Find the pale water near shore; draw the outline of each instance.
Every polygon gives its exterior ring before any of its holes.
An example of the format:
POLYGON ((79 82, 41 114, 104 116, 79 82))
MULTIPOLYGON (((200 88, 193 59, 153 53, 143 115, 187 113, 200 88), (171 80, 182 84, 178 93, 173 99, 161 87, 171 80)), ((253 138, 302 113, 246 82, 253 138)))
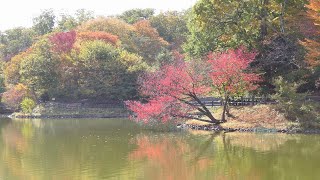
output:
POLYGON ((255 180, 264 179, 268 180, 275 179, 296 179, 311 180, 320 178, 320 135, 257 134, 243 133, 211 134, 207 132, 203 133, 199 132, 192 133, 180 131, 174 132, 164 132, 160 130, 144 130, 131 121, 124 119, 92 119, 34 120, 20 120, 0 119, 0 180, 30 180, 46 180, 55 179, 59 180, 86 179, 131 179, 161 180, 172 179, 177 180, 200 179, 251 179, 255 180))

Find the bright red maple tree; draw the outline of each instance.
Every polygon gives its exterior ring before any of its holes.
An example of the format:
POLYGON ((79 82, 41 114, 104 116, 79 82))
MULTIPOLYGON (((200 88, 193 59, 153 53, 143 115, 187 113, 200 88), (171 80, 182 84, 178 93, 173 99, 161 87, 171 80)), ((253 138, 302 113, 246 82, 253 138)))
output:
POLYGON ((236 50, 229 50, 225 52, 221 53, 210 53, 208 56, 208 63, 210 64, 211 68, 209 75, 212 81, 214 92, 220 96, 223 100, 223 106, 222 121, 225 121, 225 115, 228 108, 228 99, 232 96, 241 95, 245 92, 254 90, 258 88, 258 86, 256 83, 260 81, 260 76, 254 73, 246 72, 250 64, 254 60, 256 53, 245 52, 244 48, 240 48, 236 50))
POLYGON ((133 111, 136 115, 136 119, 147 122, 151 119, 160 119, 164 122, 169 121, 172 117, 191 118, 191 111, 197 110, 207 117, 213 122, 217 123, 218 122, 207 108, 198 98, 205 95, 210 92, 210 86, 205 83, 203 75, 195 71, 192 67, 192 62, 185 62, 182 60, 177 60, 177 62, 171 65, 166 65, 159 69, 158 71, 147 73, 141 77, 139 81, 141 93, 149 98, 147 103, 143 103, 136 101, 127 101, 126 103, 129 109, 133 111), (199 102, 200 106, 193 105, 190 101, 194 101, 199 102))
MULTIPOLYGON (((208 122, 217 123, 221 122, 216 119, 205 105, 201 102, 200 97, 208 96, 213 90, 218 91, 220 96, 226 101, 232 95, 247 90, 252 90, 258 87, 252 83, 260 80, 259 76, 252 73, 248 73, 244 72, 254 58, 255 53, 247 53, 242 49, 237 50, 230 50, 224 53, 208 54, 208 61, 191 61, 187 62, 183 61, 181 57, 174 64, 166 65, 154 72, 148 73, 141 77, 139 81, 141 89, 141 93, 148 98, 147 102, 143 103, 136 101, 126 101, 128 108, 134 112, 137 120, 141 120, 147 122, 151 119, 160 119, 165 122, 175 117, 196 119, 202 121, 207 121, 193 116, 191 112, 197 111, 211 120, 208 122)), ((224 114, 227 106, 225 104, 224 109, 224 114)), ((223 114, 222 120, 225 119, 223 114)))

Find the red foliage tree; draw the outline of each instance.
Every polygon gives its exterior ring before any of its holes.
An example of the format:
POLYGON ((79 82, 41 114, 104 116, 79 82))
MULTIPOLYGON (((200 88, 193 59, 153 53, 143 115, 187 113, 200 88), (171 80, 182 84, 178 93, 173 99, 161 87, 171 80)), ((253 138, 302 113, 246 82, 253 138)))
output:
POLYGON ((199 96, 207 95, 210 91, 210 86, 205 83, 203 75, 196 72, 191 63, 187 63, 183 61, 179 61, 172 65, 167 65, 154 72, 145 74, 139 81, 141 86, 141 92, 149 98, 148 103, 143 103, 135 101, 130 101, 126 102, 129 109, 136 113, 137 119, 147 122, 151 119, 161 119, 164 123, 173 117, 189 118, 196 118, 191 116, 190 115, 191 111, 197 110, 207 117, 214 123, 218 122, 207 108, 199 99, 199 96), (196 106, 189 101, 197 101, 201 106, 196 106))
POLYGON ((225 116, 227 109, 228 104, 227 102, 230 96, 240 95, 246 91, 254 90, 259 87, 255 83, 260 81, 260 77, 257 74, 246 72, 246 70, 249 66, 249 64, 254 60, 256 53, 249 53, 245 52, 243 48, 240 48, 236 50, 229 50, 223 53, 214 53, 216 54, 210 53, 208 56, 208 62, 211 67, 210 77, 212 81, 214 88, 218 94, 223 100, 223 104, 224 106, 222 116, 222 121, 225 121, 225 116))
POLYGON ((165 122, 173 117, 193 118, 202 121, 206 121, 189 115, 196 110, 210 119, 212 123, 218 123, 220 122, 216 119, 199 98, 208 95, 212 90, 212 86, 224 100, 224 109, 222 119, 224 122, 228 98, 233 95, 246 91, 255 89, 259 86, 253 84, 261 78, 252 73, 244 72, 255 57, 255 53, 246 53, 241 49, 238 50, 230 50, 224 53, 209 54, 207 62, 200 62, 193 61, 189 62, 179 61, 173 65, 167 65, 152 73, 149 73, 140 78, 141 92, 149 98, 147 103, 132 101, 127 102, 128 108, 136 113, 136 119, 146 122, 153 118, 160 119, 165 122), (190 102, 196 102, 196 105, 190 102))
POLYGON ((78 37, 83 40, 100 40, 104 41, 108 43, 110 43, 115 46, 119 39, 118 36, 110 34, 110 33, 100 31, 94 32, 88 31, 86 32, 82 32, 78 33, 78 37))
POLYGON ((51 42, 53 45, 53 50, 56 52, 61 53, 65 53, 70 52, 70 51, 73 47, 74 44, 76 40, 76 33, 75 31, 71 31, 69 32, 60 32, 55 34, 49 38, 51 42))

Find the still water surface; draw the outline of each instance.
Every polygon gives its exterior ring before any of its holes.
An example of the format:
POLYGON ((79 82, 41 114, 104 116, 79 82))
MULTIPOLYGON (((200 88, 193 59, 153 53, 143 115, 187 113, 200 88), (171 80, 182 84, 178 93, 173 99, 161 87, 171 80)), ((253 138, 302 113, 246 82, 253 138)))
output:
POLYGON ((217 179, 270 180, 274 179, 303 180, 313 180, 320 179, 320 135, 254 134, 242 133, 215 134, 195 132, 164 132, 156 129, 150 130, 143 129, 127 119, 81 119, 59 120, 19 120, 0 119, 0 180, 40 180, 107 179, 132 180, 136 179, 159 180, 217 179))

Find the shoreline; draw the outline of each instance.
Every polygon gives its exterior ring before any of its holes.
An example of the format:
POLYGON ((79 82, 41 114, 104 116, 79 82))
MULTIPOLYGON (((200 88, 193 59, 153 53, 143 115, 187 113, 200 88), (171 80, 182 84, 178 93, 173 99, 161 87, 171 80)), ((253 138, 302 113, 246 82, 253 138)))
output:
MULTIPOLYGON (((271 133, 294 134, 320 134, 320 129, 308 128, 304 129, 300 127, 282 128, 268 128, 260 126, 261 127, 224 127, 220 125, 208 124, 203 125, 197 124, 192 124, 182 123, 184 124, 180 124, 176 125, 177 129, 189 130, 198 131, 205 131, 231 133, 229 132, 258 133, 271 133)), ((77 115, 31 115, 11 114, 10 116, 8 113, 6 117, 13 119, 69 119, 78 119, 95 118, 93 119, 102 118, 100 119, 107 118, 105 119, 114 118, 128 118, 128 114, 122 115, 103 115, 99 114, 77 115)), ((4 117, 4 115, 1 116, 4 117)))
MULTIPOLYGON (((205 131, 231 133, 229 132, 256 133, 271 133, 294 134, 320 134, 320 129, 312 129, 314 128, 307 129, 309 128, 304 129, 300 127, 286 128, 280 128, 282 129, 277 128, 255 127, 222 127, 221 125, 205 124, 207 125, 192 124, 182 123, 184 124, 179 124, 176 126, 178 130, 179 129, 197 131, 205 131)), ((101 115, 97 114, 95 115, 91 114, 87 115, 25 115, 17 114, 19 115, 11 114, 2 114, 0 117, 4 118, 17 119, 84 119, 89 118, 100 119, 107 118, 105 119, 114 118, 128 118, 128 115, 101 115)))
POLYGON ((79 103, 72 103, 50 102, 42 103, 36 106, 31 113, 13 112, 8 118, 31 119, 49 119, 51 118, 56 119, 85 118, 125 118, 130 116, 129 112, 125 108, 118 104, 101 104, 79 103))
POLYGON ((211 124, 207 125, 201 125, 187 124, 186 123, 177 125, 178 130, 179 129, 183 129, 187 130, 189 129, 195 131, 203 131, 222 132, 226 133, 235 132, 240 132, 247 133, 245 132, 254 133, 273 133, 292 134, 320 134, 320 129, 311 129, 313 128, 307 129, 303 129, 298 127, 285 129, 267 128, 263 127, 245 128, 239 127, 237 128, 223 127, 220 125, 215 125, 211 124))
POLYGON ((92 114, 85 115, 81 114, 77 115, 78 114, 62 115, 25 115, 17 114, 19 115, 12 114, 6 117, 8 117, 14 119, 14 118, 23 119, 52 119, 68 119, 77 118, 81 119, 90 118, 126 118, 130 116, 128 115, 110 115, 92 114))
MULTIPOLYGON (((212 124, 195 120, 190 120, 177 122, 176 129, 186 129, 203 131, 226 132, 241 132, 264 133, 275 133, 298 134, 320 134, 320 124, 302 124, 298 122, 293 122, 286 119, 284 115, 274 110, 275 108, 269 105, 258 105, 260 106, 233 108, 232 111, 233 117, 227 117, 227 122, 217 125, 212 124)), ((63 119, 108 118, 128 118, 130 114, 127 109, 120 107, 94 107, 96 106, 88 107, 82 105, 74 107, 69 104, 55 103, 47 103, 42 105, 40 105, 30 114, 19 112, 1 115, 0 117, 7 117, 13 119, 63 119)), ((217 117, 221 116, 219 108, 214 115, 217 117)))

